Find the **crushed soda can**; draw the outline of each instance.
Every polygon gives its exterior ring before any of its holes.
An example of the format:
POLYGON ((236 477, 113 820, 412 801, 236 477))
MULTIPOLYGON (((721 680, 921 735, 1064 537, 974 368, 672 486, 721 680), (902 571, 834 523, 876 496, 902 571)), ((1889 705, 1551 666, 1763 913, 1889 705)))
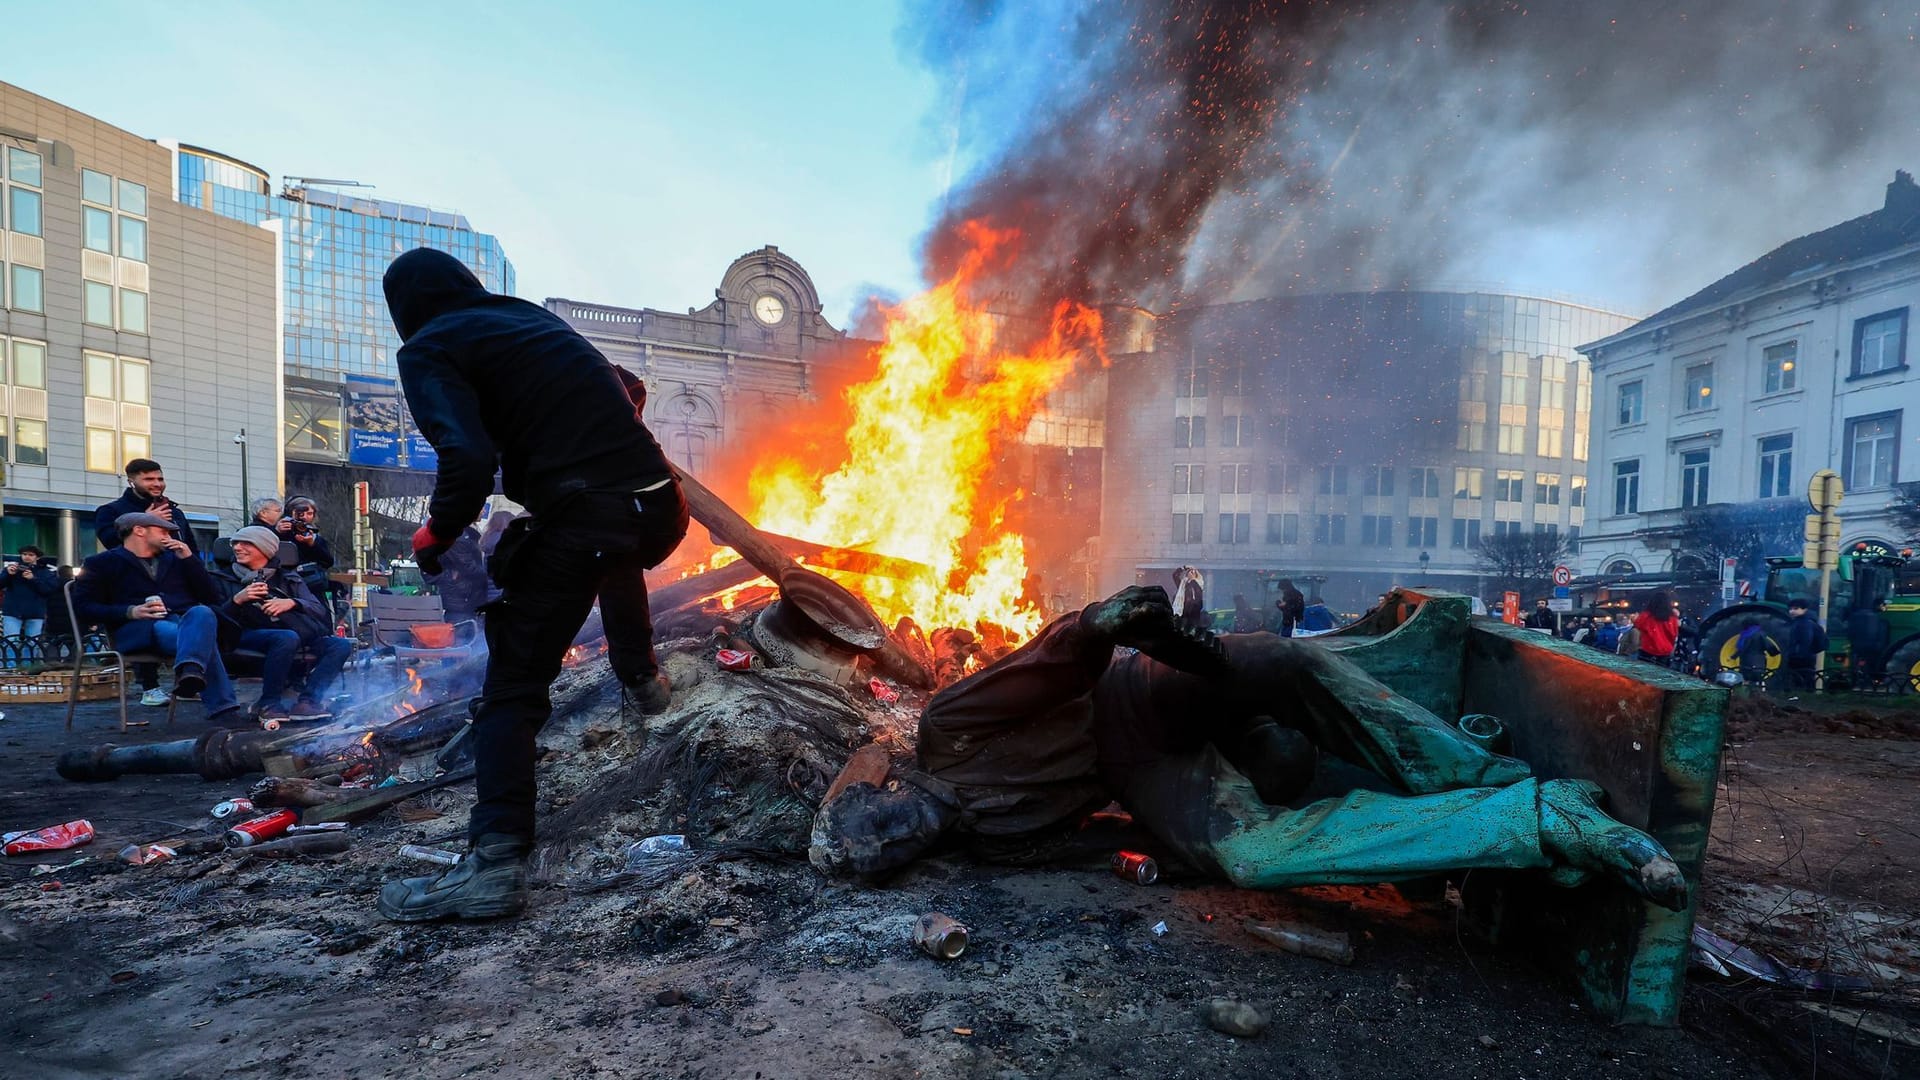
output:
POLYGON ((754 654, 748 651, 732 649, 722 649, 717 652, 716 658, 719 667, 723 670, 739 672, 752 670, 754 654))
POLYGON ((868 688, 872 696, 879 702, 890 704, 896 702, 900 699, 900 692, 877 677, 872 677, 868 683, 868 688))
POLYGON ((212 808, 209 814, 216 819, 226 819, 252 814, 255 809, 255 804, 248 798, 241 797, 223 801, 212 808))
POLYGON ((936 912, 931 912, 921 916, 916 922, 913 935, 915 945, 930 956, 943 960, 954 960, 964 953, 969 943, 969 928, 946 915, 936 912))
POLYGON ((282 809, 270 814, 240 823, 227 831, 225 842, 227 847, 245 847, 280 836, 299 821, 297 812, 291 809, 282 809))
POLYGON ((178 853, 176 849, 162 844, 132 844, 122 849, 119 854, 120 860, 130 865, 139 866, 162 862, 176 857, 178 853))
POLYGON ((1112 870, 1118 877, 1138 885, 1144 886, 1154 884, 1158 878, 1157 862, 1151 857, 1141 853, 1125 851, 1116 851, 1112 857, 1110 864, 1112 870))
POLYGON ((44 851, 62 850, 84 845, 95 838, 95 829, 88 820, 80 819, 66 823, 33 830, 25 830, 0 834, 0 848, 7 856, 44 851))

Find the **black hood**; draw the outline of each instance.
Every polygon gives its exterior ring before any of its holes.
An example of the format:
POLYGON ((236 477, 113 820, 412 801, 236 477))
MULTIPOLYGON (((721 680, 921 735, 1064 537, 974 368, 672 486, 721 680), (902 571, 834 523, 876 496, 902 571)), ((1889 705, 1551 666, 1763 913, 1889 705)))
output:
POLYGON ((396 258, 383 276, 384 291, 396 330, 404 343, 434 318, 451 311, 485 304, 494 298, 466 266, 449 254, 429 248, 416 248, 396 258))

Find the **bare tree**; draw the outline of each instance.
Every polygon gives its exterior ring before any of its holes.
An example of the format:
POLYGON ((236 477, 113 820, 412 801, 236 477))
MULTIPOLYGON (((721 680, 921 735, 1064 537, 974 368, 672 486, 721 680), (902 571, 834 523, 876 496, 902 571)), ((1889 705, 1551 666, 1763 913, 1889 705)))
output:
POLYGON ((1552 587, 1552 570, 1570 557, 1571 546, 1567 537, 1559 534, 1513 532, 1483 538, 1475 554, 1479 568, 1492 579, 1497 588, 1520 592, 1524 601, 1544 595, 1552 587))
POLYGON ((1891 525, 1901 533, 1899 540, 1903 543, 1920 543, 1920 481, 1895 484, 1893 494, 1888 505, 1891 525))
POLYGON ((1678 538, 1682 549, 1703 558, 1710 570, 1716 569, 1724 558, 1736 559, 1738 577, 1749 579, 1765 578, 1765 558, 1798 554, 1802 548, 1804 520, 1809 508, 1800 499, 1782 498, 1735 504, 1723 503, 1689 509, 1683 514, 1678 538))

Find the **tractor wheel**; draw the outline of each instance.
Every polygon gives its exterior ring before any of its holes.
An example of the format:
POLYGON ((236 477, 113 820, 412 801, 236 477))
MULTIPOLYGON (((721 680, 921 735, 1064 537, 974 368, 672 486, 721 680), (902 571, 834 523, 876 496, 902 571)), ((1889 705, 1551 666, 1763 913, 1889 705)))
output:
POLYGON ((1920 640, 1915 640, 1898 647, 1888 659, 1885 668, 1885 683, 1894 694, 1909 694, 1920 692, 1920 640))
POLYGON ((1743 671, 1737 651, 1738 639, 1746 627, 1759 624, 1767 641, 1764 650, 1764 671, 1759 676, 1769 684, 1773 683, 1783 663, 1789 628, 1787 620, 1779 615, 1756 613, 1728 618, 1710 628, 1702 638, 1700 658, 1702 676, 1709 680, 1724 669, 1739 672, 1751 682, 1754 673, 1743 671))

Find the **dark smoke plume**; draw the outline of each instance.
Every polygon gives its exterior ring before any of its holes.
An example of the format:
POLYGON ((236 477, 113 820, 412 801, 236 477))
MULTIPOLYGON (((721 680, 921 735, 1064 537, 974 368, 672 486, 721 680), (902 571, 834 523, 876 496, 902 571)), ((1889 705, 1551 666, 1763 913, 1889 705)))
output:
POLYGON ((1472 284, 1601 295, 1644 311, 1674 300, 1789 238, 1874 209, 1893 168, 1919 164, 1920 13, 1841 0, 1702 0, 1696 4, 1543 2, 1359 3, 1177 0, 923 4, 912 44, 953 90, 958 156, 977 161, 924 243, 929 276, 941 278, 958 260, 958 224, 974 218, 1023 231, 1025 256, 986 287, 1033 299, 1132 300, 1163 311, 1187 298, 1246 299, 1292 292, 1472 284))

